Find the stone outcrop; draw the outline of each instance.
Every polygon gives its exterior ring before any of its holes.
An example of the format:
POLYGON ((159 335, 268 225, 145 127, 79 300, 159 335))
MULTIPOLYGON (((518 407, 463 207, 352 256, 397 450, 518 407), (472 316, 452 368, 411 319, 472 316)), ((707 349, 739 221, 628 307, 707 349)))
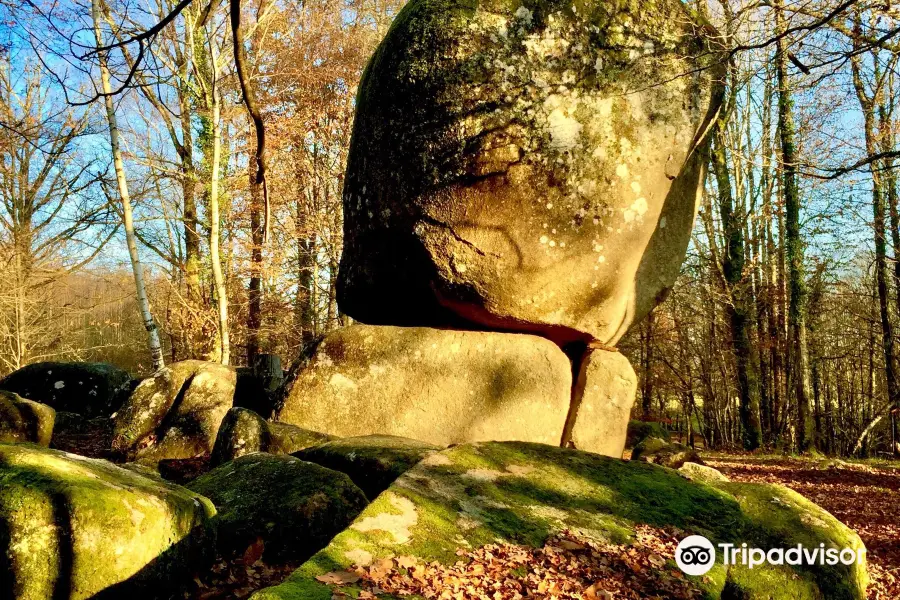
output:
POLYGON ((0 598, 15 600, 66 600, 165 597, 164 591, 187 578, 195 570, 207 568, 212 561, 215 536, 209 527, 216 510, 209 500, 186 489, 98 460, 26 444, 0 445, 0 581, 0 598))
POLYGON ((23 397, 49 406, 58 411, 76 413, 88 418, 112 416, 129 396, 133 380, 128 372, 107 363, 40 362, 25 366, 0 380, 0 389, 16 393, 23 397))
POLYGON ((378 435, 371 435, 339 439, 302 450, 293 454, 300 459, 318 464, 347 474, 356 485, 360 487, 369 499, 373 499, 392 484, 401 475, 426 458, 439 450, 438 446, 416 440, 394 436, 378 435))
MULTIPOLYGON (((256 593, 251 600, 303 600, 348 595, 351 586, 341 586, 344 573, 368 592, 373 582, 351 577, 359 567, 396 571, 398 580, 403 574, 397 563, 449 567, 460 562, 459 552, 483 549, 509 559, 498 551, 497 544, 542 548, 555 535, 576 531, 588 539, 633 545, 628 553, 659 552, 659 545, 641 547, 637 526, 677 528, 687 534, 704 535, 713 542, 764 548, 817 547, 865 549, 858 535, 821 508, 789 489, 776 485, 718 482, 699 484, 683 478, 678 472, 638 462, 628 462, 569 449, 522 443, 487 443, 456 446, 428 457, 399 478, 329 544, 280 585, 256 593)), ((849 565, 792 566, 724 564, 720 557, 705 577, 687 578, 697 587, 692 597, 718 599, 753 598, 818 598, 824 600, 864 600, 867 579, 865 560, 849 565)), ((502 568, 503 579, 530 590, 542 576, 525 579, 530 565, 522 563, 522 569, 502 568)), ((434 583, 426 592, 454 594, 451 581, 430 578, 434 583)), ((660 588, 645 591, 629 589, 637 597, 657 596, 660 588)), ((627 562, 618 567, 609 562, 609 570, 633 571, 627 562)), ((670 562, 652 571, 671 572, 676 567, 670 562)), ((603 555, 599 558, 615 561, 617 555, 603 555)))
POLYGON ((327 544, 333 536, 345 528, 367 504, 365 496, 346 475, 290 456, 257 453, 244 456, 218 467, 188 484, 189 488, 209 498, 219 510, 215 520, 217 526, 219 550, 223 555, 240 554, 253 544, 262 543, 265 558, 270 561, 306 559, 327 544))
POLYGON ((579 449, 618 458, 622 456, 626 442, 628 424, 637 386, 637 377, 628 360, 621 353, 600 349, 590 349, 580 358, 580 365, 572 393, 572 401, 563 442, 579 449))
POLYGON ((282 408, 276 414, 276 420, 342 437, 377 433, 411 438, 438 445, 481 440, 519 440, 559 445, 569 406, 572 378, 569 360, 556 345, 546 339, 522 334, 358 325, 335 330, 320 344, 307 367, 299 373, 282 408))
POLYGON ((165 458, 174 459, 190 458, 211 452, 222 420, 232 405, 236 380, 235 369, 220 364, 191 360, 171 364, 142 382, 135 390, 114 419, 112 450, 132 460, 153 463, 165 458))
POLYGON ((472 5, 413 0, 401 11, 370 62, 360 84, 344 192, 344 247, 338 282, 338 300, 343 311, 366 324, 473 327, 539 333, 560 343, 595 340, 612 345, 664 297, 677 275, 690 237, 705 159, 706 133, 721 101, 717 82, 725 61, 709 44, 706 26, 678 0, 658 0, 638 6, 622 0, 584 5, 568 0, 527 4, 490 0, 472 5))
POLYGON ((267 452, 273 454, 288 454, 329 441, 333 436, 303 429, 286 423, 269 423, 258 414, 246 408, 234 407, 228 411, 219 428, 212 454, 210 464, 215 467, 239 457, 256 452, 267 452))
POLYGON ((0 390, 0 443, 32 442, 44 446, 48 446, 51 440, 56 416, 56 412, 50 407, 40 403, 25 399, 14 393, 0 390))

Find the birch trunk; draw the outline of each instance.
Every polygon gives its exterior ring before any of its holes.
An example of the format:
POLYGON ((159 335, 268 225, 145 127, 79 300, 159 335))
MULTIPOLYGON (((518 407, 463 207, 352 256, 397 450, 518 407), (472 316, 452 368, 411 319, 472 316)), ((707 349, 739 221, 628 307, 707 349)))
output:
MULTIPOLYGON (((165 365, 157 326, 152 315, 144 281, 142 268, 138 252, 134 228, 132 207, 119 142, 119 134, 112 94, 111 80, 104 53, 98 53, 104 103, 109 127, 111 149, 118 190, 121 199, 126 240, 135 281, 137 301, 143 322, 148 335, 148 345, 154 370, 159 370, 165 365)), ((102 17, 99 0, 92 0, 92 17, 96 44, 98 48, 104 46, 100 23, 102 17)))

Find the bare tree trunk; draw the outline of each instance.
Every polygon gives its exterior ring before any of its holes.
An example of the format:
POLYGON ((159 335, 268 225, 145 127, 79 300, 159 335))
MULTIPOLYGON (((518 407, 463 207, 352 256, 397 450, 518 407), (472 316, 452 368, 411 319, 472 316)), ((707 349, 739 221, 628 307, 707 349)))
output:
MULTIPOLYGON (((209 237, 210 257, 217 302, 220 350, 220 363, 227 365, 230 361, 230 340, 228 318, 228 300, 227 293, 220 255, 220 223, 218 187, 221 156, 221 142, 220 99, 217 84, 217 76, 214 72, 212 95, 212 109, 213 151, 211 167, 210 196, 210 222, 209 237)), ((215 56, 212 60, 215 69, 215 56)))
POLYGON ((651 370, 651 365, 653 358, 653 337, 654 314, 652 310, 648 315, 645 321, 645 335, 642 337, 644 342, 642 350, 642 370, 643 378, 641 387, 642 403, 642 419, 647 420, 651 419, 652 409, 653 384, 651 370))
MULTIPOLYGON (((182 146, 181 167, 183 202, 183 234, 185 238, 185 278, 188 298, 197 305, 201 302, 200 281, 200 240, 196 202, 196 184, 192 153, 193 142, 192 135, 192 126, 189 115, 183 111, 190 111, 187 101, 180 98, 179 103, 182 114, 182 132, 184 141, 182 146)), ((179 97, 184 93, 180 92, 179 97)))
MULTIPOLYGON (((154 370, 159 370, 165 365, 157 326, 152 316, 143 276, 143 272, 138 252, 134 228, 132 207, 119 142, 119 132, 116 118, 109 72, 104 54, 101 51, 98 55, 104 100, 109 128, 111 149, 119 194, 121 199, 126 240, 135 281, 137 301, 143 322, 148 335, 148 345, 154 370)), ((104 46, 101 28, 101 15, 100 0, 92 0, 92 15, 96 45, 99 48, 104 46)))
POLYGON ((248 330, 247 343, 247 356, 248 364, 252 365, 261 348, 260 330, 262 323, 262 281, 263 259, 262 250, 267 238, 269 223, 269 201, 266 180, 266 141, 264 124, 248 69, 244 37, 241 25, 241 4, 239 0, 229 0, 229 13, 232 30, 235 64, 244 102, 253 124, 256 137, 255 153, 248 162, 250 192, 251 260, 251 269, 248 296, 249 303, 247 325, 248 330))
MULTIPOLYGON (((884 186, 885 182, 878 168, 879 164, 873 162, 870 166, 872 181, 872 201, 875 256, 874 269, 879 311, 882 333, 882 347, 889 408, 900 406, 900 383, 895 363, 896 359, 893 326, 891 319, 886 250, 887 242, 884 186)), ((864 118, 864 132, 866 151, 870 158, 878 154, 879 150, 875 120, 875 107, 880 98, 883 81, 876 65, 875 74, 875 87, 870 97, 865 88, 861 73, 860 59, 858 54, 850 59, 854 86, 864 118)), ((861 26, 857 17, 854 31, 858 33, 861 26)), ((860 42, 854 39, 854 48, 858 47, 860 42)))
MULTIPOLYGON (((788 80, 786 43, 783 37, 777 41, 776 66, 779 99, 778 104, 779 113, 778 117, 785 207, 785 240, 788 268, 788 282, 790 293, 788 320, 792 350, 792 378, 796 393, 797 411, 797 447, 802 452, 809 448, 811 441, 807 425, 811 392, 807 344, 806 311, 806 287, 804 278, 803 245, 800 233, 799 206, 799 193, 797 179, 797 158, 796 154, 792 91, 788 80)), ((782 32, 786 29, 780 0, 775 6, 776 32, 782 32)))
MULTIPOLYGON (((888 210, 890 217, 890 225, 893 257, 895 296, 898 314, 900 314, 900 215, 898 207, 897 178, 893 159, 886 159, 884 164, 886 173, 884 181, 887 193, 888 210)), ((891 80, 887 86, 889 97, 880 107, 880 128, 883 138, 882 151, 889 152, 894 150, 895 138, 891 124, 892 120, 894 104, 894 95, 893 81, 891 80)), ((897 442, 897 438, 900 437, 900 425, 892 412, 891 425, 892 451, 896 457, 900 457, 900 446, 897 442)))
POLYGON ((712 158, 713 168, 717 182, 720 212, 726 247, 722 253, 722 266, 727 297, 725 308, 729 323, 733 350, 735 355, 738 384, 739 404, 742 443, 745 450, 754 450, 761 445, 758 396, 758 379, 754 368, 749 330, 750 324, 750 295, 744 276, 744 258, 745 246, 742 226, 735 214, 725 146, 724 121, 720 119, 716 126, 712 158))

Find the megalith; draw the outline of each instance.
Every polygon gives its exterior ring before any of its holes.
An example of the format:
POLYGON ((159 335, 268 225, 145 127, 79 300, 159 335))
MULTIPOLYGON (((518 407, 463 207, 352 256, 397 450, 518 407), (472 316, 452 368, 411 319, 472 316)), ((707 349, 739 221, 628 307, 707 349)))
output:
POLYGON ((662 299, 677 275, 689 240, 703 172, 707 132, 719 106, 723 55, 710 44, 712 30, 679 0, 584 2, 565 0, 464 2, 413 0, 405 6, 371 60, 360 84, 344 192, 344 248, 337 287, 342 311, 368 324, 462 327, 537 333, 560 343, 597 341, 611 346, 662 299))

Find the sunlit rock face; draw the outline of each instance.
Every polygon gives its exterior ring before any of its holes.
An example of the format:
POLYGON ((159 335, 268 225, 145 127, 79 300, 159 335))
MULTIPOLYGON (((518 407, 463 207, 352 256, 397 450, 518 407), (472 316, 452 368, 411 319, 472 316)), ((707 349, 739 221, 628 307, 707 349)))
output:
POLYGON ((473 327, 537 332, 561 343, 584 339, 613 343, 658 302, 675 279, 688 242, 703 168, 706 132, 719 103, 718 80, 723 59, 705 40, 709 32, 678 0, 584 2, 580 1, 484 1, 412 0, 401 12, 367 68, 360 87, 344 195, 345 243, 338 286, 341 309, 365 323, 473 327))

